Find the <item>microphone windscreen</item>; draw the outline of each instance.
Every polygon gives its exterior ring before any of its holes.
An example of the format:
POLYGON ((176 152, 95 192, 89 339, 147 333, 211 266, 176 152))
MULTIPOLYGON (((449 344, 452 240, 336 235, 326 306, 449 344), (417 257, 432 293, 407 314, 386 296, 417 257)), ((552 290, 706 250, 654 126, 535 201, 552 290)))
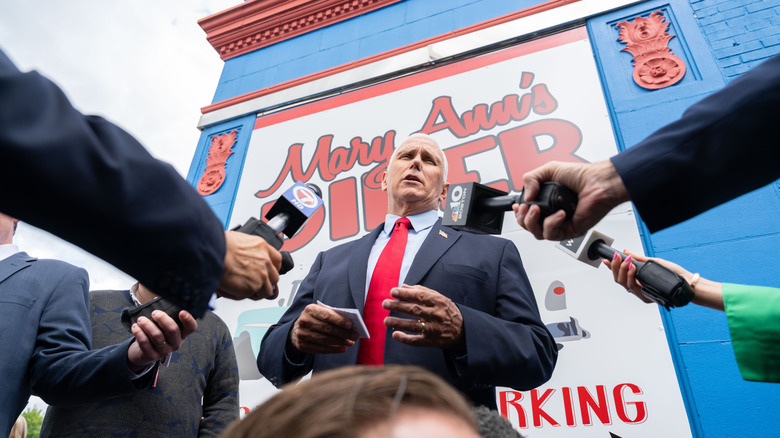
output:
POLYGON ((322 192, 320 188, 315 184, 311 183, 306 183, 306 187, 307 185, 318 197, 322 198, 322 192))

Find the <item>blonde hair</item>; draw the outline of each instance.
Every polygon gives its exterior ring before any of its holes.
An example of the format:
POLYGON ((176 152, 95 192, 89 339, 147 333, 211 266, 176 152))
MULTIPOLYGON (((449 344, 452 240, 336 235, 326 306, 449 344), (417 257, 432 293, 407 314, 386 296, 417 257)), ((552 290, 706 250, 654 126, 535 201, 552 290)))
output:
POLYGON ((400 408, 423 408, 455 416, 471 426, 476 435, 476 420, 468 402, 464 396, 439 377, 419 367, 399 365, 389 365, 382 367, 358 366, 341 368, 316 374, 310 380, 285 386, 281 391, 257 407, 242 420, 234 422, 221 436, 233 438, 274 438, 285 437, 308 438, 354 438, 361 432, 385 419, 391 422, 396 411, 400 408))

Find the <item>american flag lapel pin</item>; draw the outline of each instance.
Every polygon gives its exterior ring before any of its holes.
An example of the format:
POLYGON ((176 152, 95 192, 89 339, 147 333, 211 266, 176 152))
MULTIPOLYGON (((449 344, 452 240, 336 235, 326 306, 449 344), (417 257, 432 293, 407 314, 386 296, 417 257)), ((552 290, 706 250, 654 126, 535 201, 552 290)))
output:
POLYGON ((448 238, 448 236, 444 231, 440 230, 439 231, 439 235, 445 238, 448 238))

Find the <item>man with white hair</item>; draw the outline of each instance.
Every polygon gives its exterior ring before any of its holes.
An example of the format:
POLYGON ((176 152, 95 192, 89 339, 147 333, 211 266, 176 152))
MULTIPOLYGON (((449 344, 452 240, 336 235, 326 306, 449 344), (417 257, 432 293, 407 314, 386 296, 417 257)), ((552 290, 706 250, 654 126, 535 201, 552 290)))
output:
POLYGON ((388 213, 384 224, 362 238, 339 246, 319 254, 290 308, 265 336, 258 359, 258 368, 274 385, 280 386, 306 374, 348 365, 412 364, 423 367, 437 374, 467 395, 476 404, 496 408, 495 385, 524 390, 535 388, 550 379, 557 357, 557 350, 552 336, 541 321, 534 296, 515 245, 506 239, 460 231, 442 226, 437 207, 447 198, 446 156, 433 138, 421 133, 407 138, 394 152, 384 173, 381 188, 388 193, 388 213), (355 308, 362 312, 370 337, 359 339, 350 320, 319 302, 335 308, 355 308))

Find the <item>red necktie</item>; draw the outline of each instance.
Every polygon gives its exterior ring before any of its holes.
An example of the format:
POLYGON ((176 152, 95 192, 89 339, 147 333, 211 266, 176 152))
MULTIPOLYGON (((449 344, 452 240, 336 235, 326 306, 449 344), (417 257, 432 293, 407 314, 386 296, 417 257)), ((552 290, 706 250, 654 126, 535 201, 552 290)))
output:
POLYGON ((399 218, 396 222, 391 237, 379 257, 371 278, 363 312, 363 318, 371 337, 360 341, 357 363, 367 365, 382 365, 384 361, 384 352, 386 329, 384 320, 390 312, 382 307, 382 302, 390 297, 390 289, 398 286, 401 267, 409 230, 410 222, 408 218, 399 218))

